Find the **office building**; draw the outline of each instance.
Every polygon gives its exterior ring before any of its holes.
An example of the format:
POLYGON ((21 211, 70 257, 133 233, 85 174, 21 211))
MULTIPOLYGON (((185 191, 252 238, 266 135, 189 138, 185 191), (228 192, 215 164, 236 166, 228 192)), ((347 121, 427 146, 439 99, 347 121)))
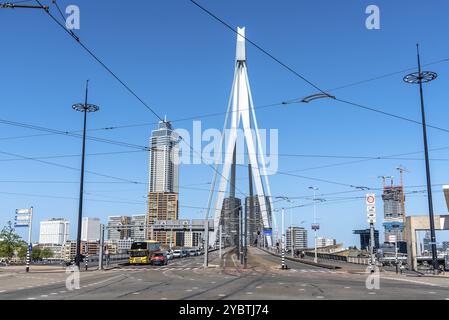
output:
MULTIPOLYGON (((160 121, 158 129, 152 131, 150 140, 149 183, 147 221, 148 225, 154 224, 156 220, 178 220, 178 201, 179 179, 179 157, 178 136, 172 127, 171 123, 167 121, 160 121)), ((147 231, 147 237, 159 241, 164 245, 175 242, 177 237, 172 234, 168 235, 166 231, 150 232, 151 226, 147 231)))
POLYGON ((317 248, 321 248, 330 246, 334 246, 336 245, 336 241, 335 239, 331 239, 322 237, 317 237, 316 240, 317 244, 317 248))
MULTIPOLYGON (((99 241, 82 241, 80 247, 80 251, 82 255, 87 256, 95 256, 99 254, 99 251, 100 245, 99 241)), ((62 248, 62 252, 61 254, 62 258, 66 261, 73 261, 76 255, 76 241, 69 240, 64 243, 64 244, 62 248)))
POLYGON ((130 236, 132 240, 137 241, 144 241, 146 238, 146 232, 145 234, 146 226, 146 216, 147 215, 144 214, 140 215, 135 215, 131 216, 131 225, 130 236))
POLYGON ((84 241, 96 241, 100 239, 100 219, 97 218, 83 217, 82 222, 81 240, 84 241))
POLYGON ((178 193, 161 193, 157 192, 155 193, 149 193, 148 210, 147 221, 150 226, 148 230, 148 238, 159 241, 163 244, 168 244, 170 239, 169 238, 165 231, 156 231, 152 233, 151 226, 158 220, 178 220, 178 193))
POLYGON ((286 248, 289 252, 290 251, 292 250, 292 238, 293 240, 293 250, 297 249, 304 249, 308 247, 308 244, 307 231, 305 228, 301 227, 289 227, 286 232, 286 248))
POLYGON ((129 239, 131 236, 131 230, 130 226, 131 222, 131 217, 127 216, 109 216, 108 219, 108 230, 107 228, 108 239, 118 241, 116 240, 129 239))
POLYGON ((69 221, 62 218, 58 218, 56 219, 52 219, 40 222, 39 241, 40 244, 55 245, 63 245, 65 241, 69 238, 70 231, 69 229, 70 225, 69 221))
MULTIPOLYGON (((360 235, 360 249, 363 250, 369 250, 370 244, 370 229, 366 229, 362 230, 354 230, 353 233, 354 234, 360 235)), ((379 232, 378 230, 374 230, 374 232, 375 248, 379 248, 379 232)))
POLYGON ((150 157, 149 180, 149 193, 178 193, 179 183, 178 175, 179 173, 179 157, 178 136, 172 127, 171 123, 166 121, 160 121, 158 129, 153 131, 150 140, 150 157))

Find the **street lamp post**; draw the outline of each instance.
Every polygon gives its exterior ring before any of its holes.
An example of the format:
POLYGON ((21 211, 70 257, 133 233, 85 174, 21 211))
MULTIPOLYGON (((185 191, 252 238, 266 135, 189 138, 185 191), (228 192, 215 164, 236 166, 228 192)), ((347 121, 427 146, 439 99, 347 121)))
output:
POLYGON ((86 135, 87 113, 91 113, 95 112, 99 110, 98 106, 92 104, 88 104, 88 86, 89 82, 87 79, 86 85, 85 98, 85 102, 76 104, 71 107, 75 110, 84 113, 83 141, 82 146, 82 160, 81 167, 80 190, 79 202, 78 219, 78 223, 76 247, 76 252, 75 263, 79 269, 81 257, 81 233, 82 221, 84 184, 84 175, 85 157, 86 135))
POLYGON ((411 84, 419 84, 420 97, 422 120, 423 135, 424 145, 425 159, 427 187, 428 206, 429 212, 430 228, 431 236, 432 258, 434 273, 437 273, 439 268, 437 254, 436 239, 434 217, 432 197, 431 182, 429 158, 428 150, 426 121, 424 103, 423 88, 422 84, 427 83, 436 79, 438 75, 434 72, 421 70, 421 65, 419 49, 419 44, 417 44, 417 51, 418 73, 412 73, 404 77, 404 82, 411 84))
POLYGON ((313 195, 314 213, 314 223, 312 224, 312 228, 314 231, 314 262, 316 263, 318 262, 317 249, 317 231, 319 228, 319 227, 316 222, 316 191, 320 189, 317 187, 309 187, 309 189, 313 190, 313 195))

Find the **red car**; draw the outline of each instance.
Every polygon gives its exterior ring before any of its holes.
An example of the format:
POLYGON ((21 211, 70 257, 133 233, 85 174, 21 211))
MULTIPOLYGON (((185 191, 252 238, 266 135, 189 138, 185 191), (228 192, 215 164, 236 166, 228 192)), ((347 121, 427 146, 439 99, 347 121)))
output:
POLYGON ((166 254, 162 252, 156 252, 151 256, 150 263, 152 265, 166 265, 168 264, 168 260, 166 254))

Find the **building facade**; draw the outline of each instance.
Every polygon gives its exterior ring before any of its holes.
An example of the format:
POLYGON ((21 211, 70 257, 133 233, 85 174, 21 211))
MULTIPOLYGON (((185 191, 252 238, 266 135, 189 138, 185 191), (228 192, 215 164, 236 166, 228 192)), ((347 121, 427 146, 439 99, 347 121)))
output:
POLYGON ((384 205, 384 224, 383 222, 385 242, 389 242, 389 236, 395 234, 397 241, 401 241, 405 240, 403 234, 404 236, 405 202, 405 198, 402 186, 385 186, 382 196, 383 201, 384 205))
POLYGON ((179 186, 178 182, 179 168, 179 157, 178 136, 172 127, 171 123, 166 121, 161 121, 157 130, 154 130, 150 139, 150 149, 149 188, 149 192, 178 193, 179 186))
POLYGON ((293 245, 293 249, 304 249, 308 247, 308 244, 307 231, 305 228, 301 227, 289 227, 286 232, 286 249, 289 251, 293 250, 292 249, 292 243, 293 245), (293 238, 293 243, 292 241, 293 238))
POLYGON ((100 239, 100 219, 98 218, 83 217, 82 221, 82 225, 81 240, 84 241, 96 241, 100 239))
POLYGON ((316 240, 317 244, 317 248, 321 248, 331 246, 335 246, 336 244, 336 240, 334 239, 327 238, 321 237, 317 237, 316 240))
MULTIPOLYGON (((362 230, 354 230, 353 233, 359 235, 360 237, 360 246, 361 250, 368 250, 370 246, 370 229, 366 229, 362 230)), ((379 232, 378 230, 374 230, 375 248, 379 248, 379 232)))
POLYGON ((52 219, 40 222, 39 241, 40 244, 55 245, 63 245, 65 241, 69 239, 70 230, 69 229, 70 225, 69 221, 62 218, 55 218, 57 219, 52 219))
POLYGON ((149 185, 147 218, 146 222, 151 226, 147 230, 147 238, 159 241, 164 245, 169 245, 176 242, 176 234, 171 233, 169 234, 165 231, 152 232, 151 227, 157 220, 178 220, 178 202, 179 180, 179 158, 178 135, 173 129, 171 123, 167 121, 160 121, 158 129, 152 131, 149 147, 150 148, 149 165, 149 185))
POLYGON ((131 225, 130 236, 132 240, 137 241, 144 241, 146 238, 146 232, 145 234, 146 226, 146 222, 147 216, 144 214, 140 215, 135 215, 131 216, 131 225))
POLYGON ((116 241, 125 239, 129 239, 131 236, 131 227, 130 229, 131 221, 131 217, 127 216, 109 216, 108 219, 108 227, 107 232, 108 236, 108 240, 114 240, 116 241))
POLYGON ((147 221, 150 226, 148 230, 148 239, 151 239, 159 241, 163 244, 166 245, 170 243, 170 241, 175 241, 173 236, 167 234, 167 231, 153 231, 152 226, 158 220, 178 220, 178 193, 162 193, 156 192, 154 193, 149 193, 148 200, 148 206, 147 221))

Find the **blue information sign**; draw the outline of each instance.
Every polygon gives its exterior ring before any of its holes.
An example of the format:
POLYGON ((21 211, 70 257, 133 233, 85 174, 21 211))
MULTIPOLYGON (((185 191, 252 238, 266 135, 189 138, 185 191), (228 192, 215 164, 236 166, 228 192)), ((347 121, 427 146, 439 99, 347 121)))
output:
POLYGON ((271 228, 269 229, 264 229, 264 235, 268 236, 272 236, 272 229, 271 228))

